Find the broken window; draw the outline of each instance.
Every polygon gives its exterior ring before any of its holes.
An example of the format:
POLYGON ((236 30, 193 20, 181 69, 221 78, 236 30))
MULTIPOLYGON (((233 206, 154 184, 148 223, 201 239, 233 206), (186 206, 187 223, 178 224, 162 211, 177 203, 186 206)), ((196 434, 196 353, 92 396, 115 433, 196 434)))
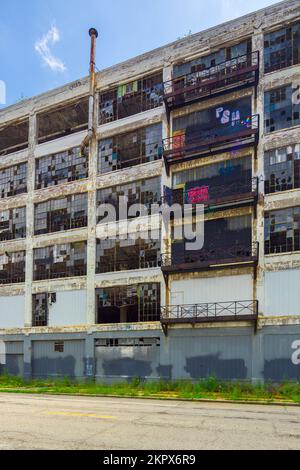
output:
POLYGON ((242 99, 219 105, 219 106, 199 111, 173 119, 173 146, 174 148, 187 146, 199 141, 203 141, 238 133, 252 126, 251 111, 251 98, 242 98, 242 99))
POLYGON ((97 305, 97 324, 125 323, 144 322, 160 321, 160 283, 143 284, 124 286, 119 286, 114 288, 96 289, 97 305))
POLYGON ((300 124, 300 105, 293 99, 293 95, 296 90, 293 89, 292 84, 269 91, 265 93, 265 129, 267 133, 270 133, 278 130, 295 126, 300 124))
POLYGON ((252 256, 252 220, 251 215, 206 220, 204 224, 204 247, 200 250, 186 250, 186 243, 192 240, 184 240, 184 232, 182 238, 174 241, 174 235, 172 236, 173 240, 172 247, 172 265, 178 265, 188 263, 198 262, 227 260, 237 258, 248 258, 252 256))
POLYGON ((35 205, 35 235, 61 231, 83 227, 87 227, 88 207, 87 193, 72 195, 52 200, 35 205))
POLYGON ((172 200, 173 203, 178 202, 193 203, 193 196, 195 189, 207 188, 207 199, 201 202, 207 202, 230 196, 243 194, 252 192, 252 160, 250 155, 249 157, 232 159, 209 165, 205 165, 174 173, 173 174, 173 196, 178 195, 178 200, 172 200))
POLYGON ((295 65, 300 63, 300 22, 295 24, 267 34, 265 35, 264 44, 264 57, 265 73, 267 73, 295 65))
POLYGON ((64 341, 56 341, 54 344, 54 352, 63 353, 64 351, 64 341))
POLYGON ((26 237, 26 208, 25 207, 21 208, 10 209, 5 211, 0 211, 0 241, 10 240, 24 238, 26 237))
POLYGON ((162 124, 160 123, 139 129, 136 131, 115 136, 111 138, 104 139, 99 142, 98 157, 98 173, 106 173, 161 159, 163 151, 162 144, 162 124))
MULTIPOLYGON (((222 64, 225 69, 225 62, 237 58, 243 59, 247 61, 246 55, 251 53, 252 47, 251 40, 243 42, 227 48, 223 48, 217 51, 206 56, 203 56, 186 63, 178 64, 174 66, 173 74, 174 78, 177 78, 185 75, 194 74, 199 78, 199 72, 203 78, 210 78, 211 73, 207 76, 204 71, 211 68, 216 67, 216 71, 221 69, 218 67, 222 64)), ((188 78, 191 79, 191 76, 188 78)))
POLYGON ((298 144, 273 150, 266 152, 264 157, 265 165, 265 192, 266 194, 290 190, 300 188, 300 144, 298 144))
POLYGON ((41 293, 39 294, 34 294, 33 296, 32 309, 32 326, 35 327, 39 327, 48 326, 49 314, 49 309, 48 300, 49 294, 47 293, 41 293))
POLYGON ((115 120, 120 119, 145 111, 158 107, 163 104, 163 79, 161 72, 151 76, 122 85, 112 90, 106 92, 100 93, 99 100, 99 124, 104 124, 115 120))
MULTIPOLYGON (((129 216, 127 210, 125 214, 121 214, 119 209, 120 197, 124 197, 127 198, 128 209, 135 204, 141 204, 147 208, 147 213, 141 213, 140 215, 151 215, 151 208, 152 204, 160 204, 161 196, 161 177, 132 182, 132 183, 121 185, 110 188, 102 189, 97 191, 97 208, 103 204, 110 204, 115 208, 117 220, 134 218, 134 216, 129 216)), ((101 222, 105 216, 105 214, 101 216, 97 214, 97 223, 101 222)))
POLYGON ((300 251, 300 207, 295 207, 271 212, 265 214, 265 254, 285 253, 290 252, 300 251))
POLYGON ((6 125, 0 129, 0 156, 8 154, 22 150, 28 147, 29 127, 29 120, 20 122, 10 123, 6 125))
POLYGON ((105 339, 99 339, 95 340, 95 345, 98 349, 100 347, 109 348, 136 347, 140 348, 141 347, 160 347, 160 338, 109 338, 105 339))
POLYGON ((109 239, 97 240, 96 271, 98 273, 102 273, 153 268, 159 266, 160 256, 160 240, 148 240, 141 237, 136 240, 130 238, 124 239, 117 237, 117 239, 109 239))
POLYGON ((14 252, 10 253, 5 251, 5 254, 0 255, 0 284, 22 283, 25 282, 25 251, 18 252, 14 252))
POLYGON ((40 158, 36 162, 35 185, 35 189, 40 189, 82 179, 88 177, 88 156, 86 151, 82 156, 79 146, 77 147, 63 152, 40 158))
POLYGON ((1 170, 0 171, 0 193, 2 199, 20 194, 27 192, 27 163, 23 163, 18 165, 17 165, 1 170))
POLYGON ((86 276, 86 258, 87 244, 84 240, 83 242, 78 242, 52 246, 43 248, 34 249, 34 280, 40 280, 82 276, 86 276))
POLYGON ((70 104, 53 110, 43 112, 37 115, 38 139, 38 143, 41 143, 53 140, 57 138, 87 129, 88 125, 88 98, 84 98, 70 104))

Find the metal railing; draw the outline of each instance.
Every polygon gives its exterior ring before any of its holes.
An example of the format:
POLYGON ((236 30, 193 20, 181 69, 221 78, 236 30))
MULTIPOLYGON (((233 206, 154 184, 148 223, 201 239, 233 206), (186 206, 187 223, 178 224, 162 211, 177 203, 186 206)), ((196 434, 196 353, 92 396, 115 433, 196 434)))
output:
POLYGON ((257 77, 252 72, 259 72, 259 52, 256 51, 249 54, 238 56, 230 60, 225 61, 215 66, 210 67, 200 71, 191 72, 191 73, 177 77, 164 83, 164 98, 168 107, 172 108, 183 104, 188 101, 192 101, 201 97, 216 93, 220 88, 232 87, 239 84, 243 80, 250 83, 255 83, 257 77))
POLYGON ((203 265, 216 264, 222 264, 226 262, 243 262, 256 261, 258 258, 259 250, 259 246, 258 242, 253 242, 251 246, 240 245, 236 245, 226 248, 218 248, 218 247, 210 249, 206 248, 196 251, 187 251, 181 254, 172 255, 167 253, 161 255, 161 264, 162 268, 167 267, 178 267, 186 265, 199 264, 203 263, 203 265))
POLYGON ((237 301, 213 303, 202 303, 198 304, 169 306, 161 307, 161 323, 183 322, 184 320, 193 321, 204 321, 220 320, 249 319, 253 318, 254 319, 258 317, 258 301, 237 301))
MULTIPOLYGON (((184 133, 163 140, 164 154, 164 158, 169 162, 181 160, 189 156, 200 154, 207 151, 211 152, 219 146, 227 144, 233 145, 234 141, 241 145, 243 139, 249 139, 250 137, 259 135, 259 115, 252 115, 243 120, 236 120, 233 128, 231 121, 230 123, 223 125, 222 129, 228 129, 228 133, 219 135, 216 128, 206 133, 199 131, 199 136, 191 138, 184 133)), ((227 150, 223 148, 222 150, 227 150)))

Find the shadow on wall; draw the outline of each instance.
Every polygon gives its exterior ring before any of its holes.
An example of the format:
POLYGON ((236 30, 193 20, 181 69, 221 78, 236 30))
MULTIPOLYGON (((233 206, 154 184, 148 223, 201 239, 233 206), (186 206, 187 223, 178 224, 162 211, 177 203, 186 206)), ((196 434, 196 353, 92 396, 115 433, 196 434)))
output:
POLYGON ((150 377, 152 374, 151 361, 146 361, 136 360, 129 358, 122 358, 124 359, 104 360, 103 365, 104 376, 114 376, 127 377, 130 379, 136 377, 143 378, 150 377))
POLYGON ((294 365, 290 359, 273 359, 275 360, 265 361, 264 367, 263 376, 265 380, 279 381, 296 380, 298 381, 300 378, 300 365, 294 365))
POLYGON ((196 379, 200 379, 207 378, 214 376, 221 380, 235 379, 239 379, 243 380, 247 379, 247 368, 245 365, 245 361, 241 359, 236 359, 228 360, 220 359, 220 354, 209 356, 200 356, 186 359, 186 365, 184 369, 189 374, 191 378, 196 379))
POLYGON ((36 377, 61 376, 62 377, 74 377, 78 376, 75 369, 76 361, 74 357, 70 356, 63 358, 54 358, 56 359, 46 357, 33 360, 33 376, 36 377))

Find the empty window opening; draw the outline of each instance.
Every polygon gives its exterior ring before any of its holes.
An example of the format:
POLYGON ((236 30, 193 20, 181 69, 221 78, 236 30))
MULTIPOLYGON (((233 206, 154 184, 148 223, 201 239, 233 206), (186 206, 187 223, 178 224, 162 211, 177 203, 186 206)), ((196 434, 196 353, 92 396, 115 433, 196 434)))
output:
POLYGON ((17 239, 26 238, 26 208, 24 207, 22 208, 11 209, 4 211, 0 211, 0 241, 10 240, 17 239))
POLYGON ((64 351, 64 342, 62 341, 56 341, 54 344, 54 352, 63 353, 64 351))
POLYGON ((87 129, 88 123, 88 99, 84 98, 63 107, 43 112, 37 115, 38 137, 38 143, 46 142, 67 135, 87 129))
POLYGON ((0 129, 0 156, 1 156, 15 152, 28 148, 29 123, 27 119, 26 121, 14 123, 10 123, 6 125, 0 129))
POLYGON ((86 178, 88 177, 88 156, 87 149, 83 155, 82 155, 79 147, 78 147, 62 152, 41 158, 36 161, 35 186, 36 189, 41 189, 86 178))
POLYGON ((108 348, 131 347, 139 348, 148 347, 160 347, 160 338, 113 338, 111 339, 99 339, 95 340, 95 346, 98 347, 108 348))
POLYGON ((109 239, 97 240, 96 271, 98 273, 102 273, 141 269, 147 269, 159 266, 160 258, 160 239, 156 240, 147 240, 143 238, 139 238, 136 240, 128 238, 124 240, 119 238, 115 239, 109 239))
POLYGON ((72 195, 66 197, 52 200, 35 205, 35 235, 55 232, 79 228, 87 226, 88 207, 87 193, 82 194, 72 195))
POLYGON ((122 169, 161 159, 163 151, 162 144, 162 124, 158 123, 129 133, 119 135, 109 138, 100 141, 98 151, 98 169, 99 173, 105 173, 122 169))
POLYGON ((56 245, 44 248, 39 248, 34 250, 34 280, 41 280, 69 277, 86 276, 86 253, 87 245, 85 241, 68 244, 56 245))
POLYGON ((25 251, 21 251, 19 252, 5 252, 5 254, 0 255, 0 284, 4 284, 21 283, 25 282, 25 251))
MULTIPOLYGON (((152 284, 144 284, 125 286, 121 286, 116 288, 96 289, 97 307, 97 324, 129 323, 146 322, 159 321, 160 317, 160 283, 154 283, 152 284)), ((121 340, 119 340, 119 345, 122 345, 121 340)))
POLYGON ((145 111, 161 106, 163 102, 163 79, 162 72, 161 72, 154 75, 122 85, 99 95, 99 124, 104 124, 115 120, 120 119, 145 111))
POLYGON ((17 165, 1 170, 0 171, 0 198, 4 199, 5 198, 15 196, 27 192, 27 163, 24 163, 17 165))

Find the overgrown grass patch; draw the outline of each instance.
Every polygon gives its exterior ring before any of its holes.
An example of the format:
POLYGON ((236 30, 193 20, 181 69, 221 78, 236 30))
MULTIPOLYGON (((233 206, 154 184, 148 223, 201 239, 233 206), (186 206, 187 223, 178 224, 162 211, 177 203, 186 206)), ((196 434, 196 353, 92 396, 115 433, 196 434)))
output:
POLYGON ((165 381, 147 381, 137 378, 130 381, 116 382, 111 384, 103 383, 99 383, 92 380, 86 381, 73 381, 68 378, 52 379, 54 378, 42 379, 26 380, 22 378, 6 375, 0 375, 0 392, 8 391, 22 393, 33 393, 83 395, 104 395, 135 397, 159 398, 164 399, 168 398, 189 399, 224 399, 236 401, 244 400, 249 401, 265 401, 269 402, 280 401, 289 401, 295 403, 300 404, 300 382, 286 382, 281 384, 265 383, 252 384, 251 382, 237 381, 221 381, 213 377, 194 382, 189 380, 165 381))

